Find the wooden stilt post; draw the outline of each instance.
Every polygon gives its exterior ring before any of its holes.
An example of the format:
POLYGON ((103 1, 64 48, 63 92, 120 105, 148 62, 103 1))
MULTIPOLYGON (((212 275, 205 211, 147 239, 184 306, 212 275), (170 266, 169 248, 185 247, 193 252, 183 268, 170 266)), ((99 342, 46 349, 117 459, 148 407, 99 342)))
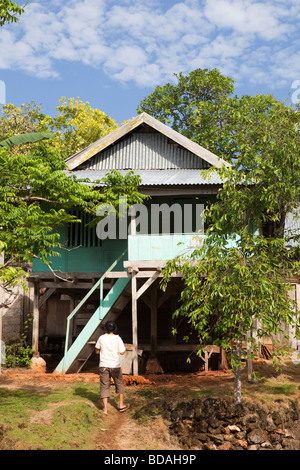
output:
POLYGON ((39 352, 38 342, 39 338, 39 309, 38 305, 39 299, 39 283, 34 283, 33 308, 33 314, 32 335, 32 349, 35 356, 37 356, 39 352))
MULTIPOLYGON (((74 322, 74 318, 71 319, 70 330, 69 337, 68 342, 69 340, 68 349, 72 344, 73 336, 74 322)), ((71 296, 70 297, 70 314, 72 313, 75 308, 75 298, 71 296)))
POLYGON ((151 357, 155 357, 157 353, 157 289, 155 284, 154 284, 151 289, 151 357))
MULTIPOLYGON (((132 332, 133 354, 133 375, 138 375, 138 336, 137 313, 137 285, 136 272, 134 269, 132 272, 132 277, 131 281, 132 287, 132 332)), ((130 231, 131 235, 136 235, 136 213, 134 207, 130 211, 131 218, 130 231)))
POLYGON ((132 340, 134 349, 133 360, 133 375, 138 375, 138 341, 137 318, 137 285, 136 274, 134 270, 132 273, 132 281, 131 279, 132 285, 132 340))

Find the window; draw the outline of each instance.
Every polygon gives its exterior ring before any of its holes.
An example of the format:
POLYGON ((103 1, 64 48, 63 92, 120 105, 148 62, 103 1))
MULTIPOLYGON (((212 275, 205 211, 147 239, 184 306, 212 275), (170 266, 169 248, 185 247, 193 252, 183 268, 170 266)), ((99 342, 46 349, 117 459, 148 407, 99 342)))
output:
POLYGON ((95 216, 86 213, 79 209, 75 209, 69 212, 72 215, 81 220, 81 223, 79 222, 70 223, 68 226, 67 235, 67 247, 70 248, 81 246, 91 248, 101 247, 103 242, 97 237, 96 230, 96 225, 90 224, 95 218, 95 216))

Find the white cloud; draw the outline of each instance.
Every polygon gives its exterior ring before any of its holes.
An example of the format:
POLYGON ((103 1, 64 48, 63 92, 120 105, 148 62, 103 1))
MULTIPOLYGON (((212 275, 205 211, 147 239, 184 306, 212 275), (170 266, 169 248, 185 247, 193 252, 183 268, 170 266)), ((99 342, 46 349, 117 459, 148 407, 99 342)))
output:
POLYGON ((205 14, 208 19, 219 28, 223 28, 237 32, 243 35, 248 34, 256 35, 262 39, 267 40, 272 40, 278 38, 291 32, 290 24, 286 22, 288 9, 283 8, 279 5, 274 5, 274 2, 261 2, 249 0, 207 0, 205 10, 205 14))
POLYGON ((58 62, 77 62, 92 67, 101 68, 112 78, 121 82, 133 82, 140 86, 152 86, 172 80, 173 73, 187 73, 196 67, 207 68, 217 67, 224 73, 240 81, 244 80, 262 83, 272 80, 272 83, 283 83, 300 77, 300 64, 298 59, 300 8, 299 0, 186 0, 176 1, 150 0, 146 3, 135 0, 56 0, 51 1, 41 0, 27 5, 18 25, 7 25, 0 29, 0 68, 17 70, 43 78, 58 78, 58 62))

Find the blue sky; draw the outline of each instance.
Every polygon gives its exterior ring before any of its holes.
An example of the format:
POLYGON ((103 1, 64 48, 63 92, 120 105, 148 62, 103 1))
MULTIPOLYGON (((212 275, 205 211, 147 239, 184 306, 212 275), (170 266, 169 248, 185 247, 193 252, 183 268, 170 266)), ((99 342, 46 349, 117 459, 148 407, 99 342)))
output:
POLYGON ((141 99, 152 91, 154 87, 174 80, 174 73, 187 73, 196 68, 217 68, 225 75, 236 80, 236 94, 262 94, 271 93, 278 99, 292 101, 291 94, 300 98, 300 4, 299 0, 196 0, 149 0, 145 2, 134 0, 29 0, 25 13, 18 24, 6 25, 0 29, 0 81, 5 83, 5 101, 19 104, 34 101, 42 106, 43 112, 53 115, 61 97, 78 97, 105 112, 119 123, 136 115, 136 109, 141 99))

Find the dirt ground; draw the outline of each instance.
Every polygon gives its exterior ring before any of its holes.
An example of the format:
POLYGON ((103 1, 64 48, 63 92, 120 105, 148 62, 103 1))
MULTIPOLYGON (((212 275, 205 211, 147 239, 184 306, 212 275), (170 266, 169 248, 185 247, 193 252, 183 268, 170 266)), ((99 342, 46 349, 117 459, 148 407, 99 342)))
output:
MULTIPOLYGON (((139 450, 143 449, 156 450, 177 450, 181 448, 174 438, 169 435, 167 426, 163 419, 159 416, 144 425, 139 423, 131 417, 131 412, 122 413, 118 412, 116 403, 110 402, 108 415, 103 417, 103 425, 94 437, 94 448, 101 450, 139 450)), ((169 396, 176 398, 184 397, 186 392, 212 390, 217 392, 219 396, 233 389, 233 377, 232 372, 210 371, 206 372, 173 374, 156 374, 140 376, 123 376, 128 390, 132 387, 152 387, 159 391, 160 387, 168 390, 169 396)), ((7 369, 0 376, 0 387, 15 389, 31 388, 37 391, 50 387, 58 387, 75 382, 87 383, 91 382, 100 383, 98 374, 91 372, 76 374, 57 375, 53 374, 34 373, 29 370, 19 370, 7 369)), ((271 363, 262 360, 255 365, 255 369, 265 378, 281 381, 289 380, 289 375, 275 373, 271 363)), ((31 422, 38 423, 51 423, 52 412, 61 405, 55 404, 46 410, 34 413, 31 417, 31 422)), ((300 373, 292 377, 294 383, 299 383, 300 373)), ((130 411, 135 410, 132 402, 130 411)), ((97 406, 90 401, 89 406, 97 406)))
MULTIPOLYGON (((127 413, 118 413, 117 404, 113 400, 109 405, 109 411, 103 420, 103 425, 94 437, 94 450, 179 450, 180 446, 169 433, 167 426, 163 419, 159 416, 144 425, 132 418, 131 413, 135 408, 134 402, 127 413)), ((154 387, 159 390, 159 387, 168 388, 174 397, 183 395, 186 389, 193 390, 206 389, 218 385, 222 387, 228 386, 228 381, 232 382, 233 378, 231 373, 225 372, 212 371, 207 373, 161 374, 154 374, 142 376, 124 376, 127 391, 132 387, 154 387)), ((29 370, 7 369, 0 376, 0 386, 13 390, 20 389, 29 389, 41 393, 46 389, 60 387, 72 383, 99 383, 99 375, 92 372, 76 374, 57 375, 46 373, 34 373, 29 370)), ((60 406, 68 404, 64 402, 60 404, 53 404, 46 410, 33 413, 31 417, 31 423, 51 425, 53 412, 60 406)), ((96 406, 90 402, 85 402, 91 406, 96 406)), ((98 409, 101 409, 100 400, 98 409)))

